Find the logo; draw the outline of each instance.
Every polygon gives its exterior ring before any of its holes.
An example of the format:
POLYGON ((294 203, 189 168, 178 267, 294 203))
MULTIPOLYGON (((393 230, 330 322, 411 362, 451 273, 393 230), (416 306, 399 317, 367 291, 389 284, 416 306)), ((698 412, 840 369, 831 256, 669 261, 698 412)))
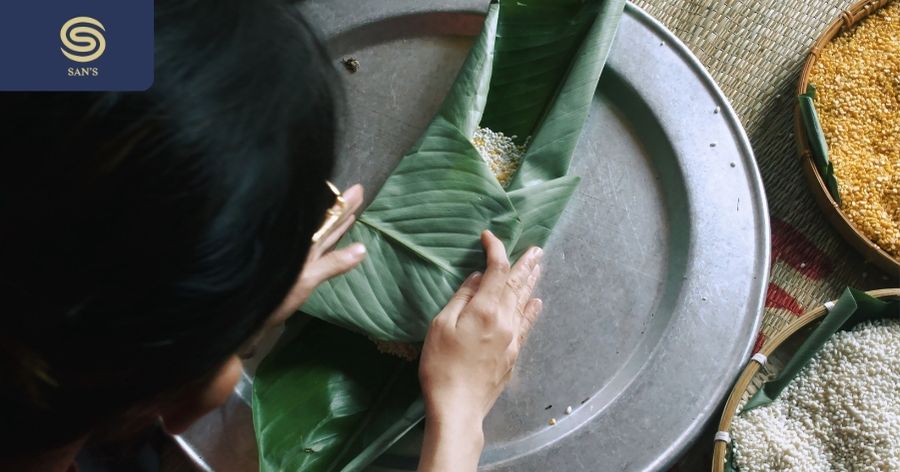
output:
POLYGON ((94 61, 101 57, 106 49, 105 28, 101 22, 94 18, 83 16, 79 16, 71 19, 64 23, 59 33, 62 46, 60 50, 69 60, 81 63, 85 63, 94 61))
POLYGON ((0 91, 144 91, 152 85, 154 73, 154 0, 17 0, 13 1, 0 1, 0 48, 3 54, 3 72, 0 76, 0 91))

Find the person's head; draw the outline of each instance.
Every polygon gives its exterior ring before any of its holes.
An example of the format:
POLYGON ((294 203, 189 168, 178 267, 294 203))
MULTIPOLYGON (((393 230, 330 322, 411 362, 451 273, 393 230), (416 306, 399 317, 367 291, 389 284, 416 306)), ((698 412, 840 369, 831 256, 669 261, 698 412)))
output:
POLYGON ((66 444, 132 416, 161 416, 176 429, 186 424, 177 414, 214 405, 235 382, 238 371, 233 357, 241 344, 258 331, 295 283, 314 231, 334 198, 326 186, 334 155, 334 99, 332 66, 307 24, 282 1, 199 0, 156 2, 156 66, 154 87, 144 93, 68 93, 0 94, 3 122, 0 128, 0 301, 0 455, 45 450, 66 444))

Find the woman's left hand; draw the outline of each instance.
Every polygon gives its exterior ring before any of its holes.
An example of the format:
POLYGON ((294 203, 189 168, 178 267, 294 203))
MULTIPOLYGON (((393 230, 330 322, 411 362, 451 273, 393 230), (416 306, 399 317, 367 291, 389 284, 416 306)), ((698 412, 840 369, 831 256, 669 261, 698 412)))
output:
POLYGON ((360 243, 355 243, 338 250, 332 250, 333 246, 337 243, 355 221, 355 213, 361 207, 364 197, 364 189, 359 183, 342 192, 346 205, 341 217, 334 225, 332 230, 311 246, 309 252, 297 281, 270 321, 273 325, 283 322, 295 312, 306 300, 317 286, 326 280, 349 271, 361 262, 366 257, 366 248, 360 243))

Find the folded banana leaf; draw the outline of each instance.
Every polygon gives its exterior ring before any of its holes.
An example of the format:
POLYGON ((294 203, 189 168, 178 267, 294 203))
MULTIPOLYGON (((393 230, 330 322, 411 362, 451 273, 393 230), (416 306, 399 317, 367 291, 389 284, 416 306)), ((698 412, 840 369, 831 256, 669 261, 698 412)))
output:
POLYGON ((379 456, 419 422, 424 417, 424 405, 420 397, 416 365, 392 356, 379 353, 375 345, 366 337, 318 320, 308 322, 292 323, 288 331, 298 333, 291 342, 278 348, 260 364, 253 382, 252 408, 261 471, 342 471, 360 470, 379 456))
MULTIPOLYGON (((739 414, 767 405, 774 401, 821 349, 824 344, 838 331, 851 329, 860 323, 881 319, 900 319, 900 299, 876 299, 861 291, 848 287, 816 328, 803 342, 788 362, 775 378, 765 383, 746 403, 739 414)), ((733 461, 733 446, 729 443, 726 455, 726 472, 739 472, 733 461)))
POLYGON ((361 471, 424 417, 415 364, 379 354, 369 338, 407 342, 423 340, 429 324, 468 274, 484 267, 484 255, 480 243, 480 231, 490 228, 505 244, 513 260, 530 246, 544 244, 579 180, 566 174, 623 9, 625 0, 504 0, 490 4, 484 27, 436 117, 337 247, 363 242, 369 254, 360 267, 319 287, 301 310, 330 323, 295 323, 287 329, 297 339, 273 352, 261 364, 254 379, 253 408, 261 471, 361 471), (519 144, 528 143, 523 162, 507 188, 501 186, 470 140, 478 126, 519 138, 519 144))
POLYGON ((514 259, 530 246, 544 244, 580 179, 566 175, 624 6, 624 0, 505 0, 491 4, 482 30, 439 111, 418 142, 405 155, 376 196, 338 246, 361 242, 368 248, 368 256, 358 269, 321 285, 302 308, 302 312, 380 340, 410 342, 423 341, 430 321, 443 307, 467 275, 485 266, 479 233, 488 228, 503 241, 514 259), (470 140, 479 126, 519 138, 520 144, 528 143, 521 166, 507 189, 501 186, 470 140))
POLYGON ((804 128, 806 132, 812 156, 820 175, 833 199, 840 205, 841 201, 839 193, 838 184, 829 156, 827 143, 822 130, 814 104, 816 89, 813 84, 809 84, 806 93, 798 96, 798 102, 804 128))

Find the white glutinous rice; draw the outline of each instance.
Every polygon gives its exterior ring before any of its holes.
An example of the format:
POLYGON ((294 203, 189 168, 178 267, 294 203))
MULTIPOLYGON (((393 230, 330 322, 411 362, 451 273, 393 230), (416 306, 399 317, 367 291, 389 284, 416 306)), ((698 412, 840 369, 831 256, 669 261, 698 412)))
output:
POLYGON ((900 471, 900 320, 882 320, 860 324, 850 331, 838 331, 773 403, 735 417, 732 428, 735 465, 743 472, 770 471, 900 471))
POLYGON ((517 145, 514 141, 518 136, 507 136, 500 132, 495 132, 487 128, 478 127, 475 131, 472 142, 482 158, 489 166, 494 175, 503 187, 507 186, 521 163, 526 147, 525 145, 517 145))

